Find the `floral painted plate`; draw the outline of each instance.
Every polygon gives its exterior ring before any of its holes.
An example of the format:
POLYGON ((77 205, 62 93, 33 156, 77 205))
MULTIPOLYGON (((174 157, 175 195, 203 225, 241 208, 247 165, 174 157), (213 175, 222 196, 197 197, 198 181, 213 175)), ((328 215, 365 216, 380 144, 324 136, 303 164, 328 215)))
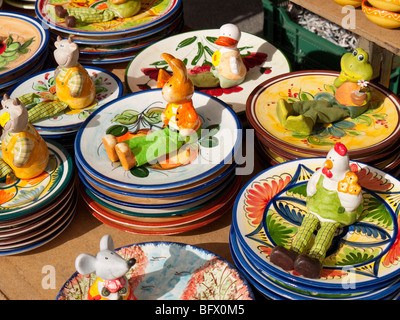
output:
MULTIPOLYGON (((220 48, 214 43, 219 34, 219 29, 210 29, 208 30, 192 31, 169 37, 158 42, 141 51, 131 62, 127 68, 125 74, 125 80, 128 90, 135 92, 156 87, 156 81, 159 69, 166 68, 169 72, 168 64, 160 57, 162 53, 166 52, 171 54, 185 62, 187 69, 191 69, 195 67, 206 67, 211 65, 211 59, 214 52, 220 48)), ((200 89, 199 90, 219 98, 232 107, 236 113, 245 111, 246 100, 248 96, 257 85, 270 78, 290 71, 290 66, 285 56, 272 45, 267 42, 263 39, 243 31, 238 47, 249 70, 245 82, 238 86, 228 89, 217 88, 204 90, 200 89)))
MULTIPOLYGON (((170 242, 146 242, 123 247, 115 251, 126 259, 135 258, 137 262, 127 274, 133 293, 138 300, 201 300, 205 299, 212 300, 253 300, 254 296, 251 288, 234 266, 212 252, 192 245, 170 242)), ((56 300, 86 300, 89 287, 96 278, 95 274, 85 276, 75 272, 62 287, 57 296, 56 300)))
POLYGON ((23 180, 19 179, 15 180, 9 179, 0 183, 0 221, 14 219, 24 215, 31 214, 49 204, 55 199, 62 194, 73 177, 74 168, 71 156, 67 153, 65 149, 57 143, 49 140, 47 144, 50 156, 48 165, 43 173, 36 178, 23 180))
MULTIPOLYGON (((68 110, 48 119, 41 120, 34 123, 35 129, 47 131, 52 131, 64 133, 70 130, 77 130, 90 114, 99 107, 109 102, 122 96, 123 92, 123 88, 122 83, 117 76, 106 70, 94 67, 85 67, 95 84, 96 91, 95 102, 89 107, 79 110, 68 110)), ((9 94, 11 98, 16 98, 28 93, 35 93, 40 96, 34 100, 34 104, 26 106, 28 109, 40 102, 55 97, 55 80, 54 75, 55 69, 49 69, 38 73, 18 84, 10 90, 9 94)))
POLYGON ((332 289, 342 289, 343 283, 360 287, 375 285, 393 279, 399 275, 400 271, 398 261, 398 221, 397 217, 399 208, 400 182, 393 177, 380 170, 359 162, 354 162, 358 169, 357 174, 359 183, 363 188, 364 209, 361 219, 351 226, 342 229, 335 238, 326 258, 323 263, 322 275, 320 279, 306 279, 291 272, 287 272, 269 262, 269 255, 274 245, 290 246, 291 240, 299 228, 306 210, 305 205, 305 196, 306 183, 314 171, 323 164, 324 158, 308 158, 300 160, 289 161, 275 166, 262 172, 247 183, 238 195, 233 212, 233 224, 235 228, 238 240, 246 251, 250 253, 254 262, 269 273, 276 274, 291 281, 314 287, 322 287, 332 289))
POLYGON ((63 19, 56 17, 54 7, 60 3, 66 8, 79 7, 103 9, 107 9, 107 4, 105 0, 90 0, 83 3, 76 0, 38 0, 36 3, 35 12, 38 18, 46 25, 50 28, 66 33, 76 35, 97 37, 102 36, 123 35, 152 27, 165 21, 179 10, 181 10, 181 0, 150 0, 142 1, 141 11, 134 16, 129 18, 115 19, 102 23, 93 23, 85 25, 78 25, 74 27, 67 27, 63 19))
POLYGON ((354 119, 349 118, 327 125, 323 126, 308 136, 294 134, 293 132, 285 129, 278 120, 276 112, 276 103, 281 98, 292 101, 315 99, 314 96, 325 97, 333 97, 335 89, 333 85, 334 80, 340 73, 332 71, 316 71, 312 70, 287 73, 266 81, 255 88, 247 100, 246 115, 251 125, 257 133, 272 144, 293 152, 298 152, 312 156, 325 156, 338 139, 347 146, 351 158, 359 157, 378 152, 397 141, 400 137, 399 115, 400 109, 400 99, 391 92, 381 86, 371 82, 369 86, 372 92, 371 99, 372 108, 354 119))
POLYGON ((190 152, 189 158, 191 162, 185 165, 181 165, 183 160, 179 160, 176 167, 163 167, 162 163, 160 169, 144 166, 127 171, 109 160, 102 143, 102 137, 108 132, 133 132, 150 128, 154 130, 162 128, 161 113, 165 109, 166 103, 161 94, 161 89, 155 89, 138 92, 124 96, 94 111, 84 123, 78 132, 75 142, 75 156, 77 161, 88 174, 115 187, 131 188, 132 192, 136 189, 147 190, 154 190, 171 189, 190 184, 210 176, 232 161, 233 157, 241 145, 241 124, 235 113, 223 102, 206 94, 195 92, 193 96, 193 103, 203 123, 202 137, 193 143, 191 150, 197 152, 190 152))
POLYGON ((47 48, 49 40, 49 31, 43 28, 39 21, 34 18, 27 15, 13 12, 4 11, 0 11, 0 71, 1 83, 12 81, 9 76, 12 76, 20 70, 30 66, 41 57, 47 48))

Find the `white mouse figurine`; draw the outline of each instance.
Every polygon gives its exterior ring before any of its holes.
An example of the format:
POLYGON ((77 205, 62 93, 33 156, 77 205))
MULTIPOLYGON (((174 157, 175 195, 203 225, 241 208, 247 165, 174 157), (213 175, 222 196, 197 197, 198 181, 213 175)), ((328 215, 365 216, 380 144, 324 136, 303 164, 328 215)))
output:
POLYGON ((114 243, 110 235, 104 235, 100 242, 100 250, 95 257, 86 253, 81 254, 76 258, 75 263, 76 270, 81 274, 86 275, 93 273, 97 274, 97 278, 90 288, 88 294, 88 300, 136 300, 132 290, 129 285, 128 279, 125 275, 136 262, 135 259, 126 260, 119 255, 114 250, 114 243))

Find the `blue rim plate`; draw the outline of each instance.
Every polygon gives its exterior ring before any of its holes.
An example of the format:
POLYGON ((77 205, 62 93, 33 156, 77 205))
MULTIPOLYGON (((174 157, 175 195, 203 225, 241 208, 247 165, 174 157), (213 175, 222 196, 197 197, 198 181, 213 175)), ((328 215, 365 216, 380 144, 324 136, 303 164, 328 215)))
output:
MULTIPOLYGON (((247 281, 234 266, 221 257, 210 251, 196 246, 180 243, 159 241, 161 242, 145 242, 117 248, 115 251, 126 259, 134 257, 137 261, 135 265, 127 274, 128 280, 136 276, 136 280, 132 287, 135 297, 139 300, 163 300, 198 299, 221 300, 232 299, 239 300, 243 299, 254 300, 253 292, 247 281), (203 279, 199 283, 197 279, 203 279)), ((83 276, 75 272, 62 287, 57 295, 56 300, 71 299, 86 300, 88 288, 95 278, 94 274, 83 276)))
MULTIPOLYGON (((77 130, 86 119, 90 112, 109 102, 122 96, 123 92, 123 86, 121 80, 113 73, 103 69, 95 67, 85 67, 95 84, 97 92, 95 99, 96 105, 94 106, 72 112, 63 113, 48 119, 44 119, 33 123, 36 129, 42 130, 41 134, 46 135, 46 131, 55 131, 54 134, 60 131, 77 130)), ((52 68, 34 74, 15 85, 9 92, 10 98, 16 98, 26 93, 49 94, 51 89, 55 84, 54 79, 54 73, 56 69, 52 68)))
MULTIPOLYGON (((50 14, 48 10, 48 6, 51 6, 48 0, 36 0, 35 10, 36 16, 46 25, 51 29, 74 35, 94 37, 123 35, 147 29, 164 22, 178 11, 182 9, 181 0, 170 0, 167 7, 161 14, 154 15, 145 22, 129 27, 129 25, 125 28, 121 28, 117 30, 111 29, 107 31, 102 31, 102 28, 88 31, 83 28, 78 29, 78 27, 74 28, 70 28, 65 25, 60 23, 55 20, 54 13, 50 14)), ((96 1, 91 5, 96 5, 96 4, 105 1, 102 0, 96 1)), ((140 18, 138 13, 134 18, 138 17, 140 18)))
POLYGON ((2 30, 2 32, 8 35, 13 35, 13 26, 15 29, 15 26, 18 20, 22 21, 25 24, 27 24, 27 27, 32 30, 36 30, 40 35, 39 43, 37 48, 33 54, 31 54, 29 58, 11 70, 3 72, 0 72, 0 76, 3 78, 13 74, 24 68, 29 66, 31 64, 44 53, 47 48, 49 40, 49 31, 41 26, 40 21, 30 16, 24 14, 6 11, 0 11, 0 19, 5 19, 10 30, 2 30), (15 18, 17 21, 13 21, 15 18))
POLYGON ((97 180, 104 181, 118 188, 145 190, 166 190, 190 184, 206 178, 219 170, 224 166, 231 163, 241 144, 242 127, 237 116, 230 107, 218 99, 196 91, 193 96, 193 103, 199 115, 203 121, 203 126, 206 130, 218 144, 209 147, 199 144, 199 156, 189 164, 170 170, 163 170, 162 174, 153 169, 146 178, 136 177, 121 167, 117 167, 109 160, 101 141, 103 137, 111 126, 117 125, 122 127, 127 126, 129 131, 147 128, 159 129, 163 126, 159 115, 167 104, 162 97, 161 88, 134 93, 124 96, 101 107, 91 114, 78 131, 75 143, 75 157, 84 170, 97 180), (117 121, 125 112, 136 114, 129 125, 123 125, 117 121), (214 127, 219 130, 206 129, 214 127))
POLYGON ((320 279, 308 279, 283 270, 269 261, 269 252, 278 243, 285 246, 290 246, 290 240, 294 235, 302 220, 305 209, 305 199, 301 193, 312 173, 323 164, 324 158, 308 158, 281 163, 262 172, 250 180, 241 190, 234 205, 232 222, 237 232, 237 237, 246 251, 251 252, 258 265, 268 273, 276 274, 293 282, 313 287, 323 287, 331 289, 342 289, 343 282, 349 281, 357 287, 378 286, 384 282, 393 279, 399 275, 398 257, 396 253, 398 232, 397 214, 400 209, 398 205, 400 190, 400 181, 380 170, 359 162, 353 162, 358 168, 359 183, 363 187, 364 211, 361 219, 353 225, 342 229, 335 238, 324 262, 324 268, 320 279))

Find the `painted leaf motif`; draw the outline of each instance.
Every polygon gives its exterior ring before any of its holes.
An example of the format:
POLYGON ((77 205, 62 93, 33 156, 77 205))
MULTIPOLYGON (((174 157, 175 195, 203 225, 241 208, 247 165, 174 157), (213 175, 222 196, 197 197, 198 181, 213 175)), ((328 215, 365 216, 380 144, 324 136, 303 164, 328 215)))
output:
POLYGON ((305 211, 293 205, 293 203, 283 201, 279 201, 276 207, 277 211, 279 214, 281 216, 287 221, 295 225, 300 226, 302 222, 305 211))
POLYGON ((269 210, 266 219, 267 227, 269 235, 277 245, 280 245, 285 247, 289 247, 292 239, 297 229, 296 227, 293 227, 283 219, 277 214, 276 214, 271 210, 269 210))
MULTIPOLYGON (((372 238, 377 239, 377 242, 374 242, 374 245, 377 246, 384 243, 389 239, 390 239, 390 235, 385 230, 378 227, 374 225, 363 223, 355 223, 355 224, 351 226, 350 230, 354 230, 356 233, 365 235, 372 238)), ((357 243, 352 242, 352 245, 357 246, 357 243)), ((347 244, 350 241, 346 241, 347 244)), ((363 245, 366 243, 362 243, 363 245)))
POLYGON ((336 255, 332 255, 323 261, 325 265, 348 266, 366 263, 372 260, 380 254, 381 250, 377 248, 356 248, 344 246, 336 255))
POLYGON ((373 172, 368 168, 361 168, 356 172, 358 179, 358 183, 364 188, 374 191, 380 191, 382 192, 391 190, 393 188, 393 184, 388 180, 382 176, 378 175, 378 173, 377 172, 373 172))
POLYGON ((368 212, 362 219, 363 222, 370 222, 378 226, 380 226, 386 229, 393 229, 393 221, 391 216, 389 212, 385 206, 383 202, 369 194, 364 194, 364 212, 368 212))
MULTIPOLYGON (((400 260, 400 234, 398 231, 397 234, 395 242, 391 247, 387 254, 385 256, 382 262, 385 267, 388 267, 396 263, 400 260)), ((400 214, 397 218, 397 222, 399 225, 400 221, 400 214)))

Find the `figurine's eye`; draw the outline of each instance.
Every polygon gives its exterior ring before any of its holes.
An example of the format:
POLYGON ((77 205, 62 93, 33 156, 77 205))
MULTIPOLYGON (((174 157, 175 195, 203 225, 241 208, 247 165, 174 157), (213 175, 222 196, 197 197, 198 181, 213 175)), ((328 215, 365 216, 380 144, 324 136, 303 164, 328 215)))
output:
POLYGON ((109 296, 111 292, 105 287, 103 287, 101 293, 103 296, 109 296))
POLYGON ((105 260, 108 260, 108 257, 105 257, 105 260))
POLYGON ((360 56, 359 54, 357 58, 359 61, 363 61, 364 60, 364 56, 360 54, 360 56))
POLYGON ((357 56, 358 53, 356 49, 354 52, 353 50, 353 56, 357 56))

